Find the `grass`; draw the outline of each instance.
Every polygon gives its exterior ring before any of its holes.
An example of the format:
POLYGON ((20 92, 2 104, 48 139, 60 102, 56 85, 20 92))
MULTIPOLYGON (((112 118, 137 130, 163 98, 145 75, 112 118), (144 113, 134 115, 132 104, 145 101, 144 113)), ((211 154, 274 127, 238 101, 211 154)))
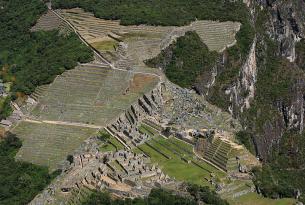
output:
POLYGON ((104 152, 116 151, 116 148, 111 144, 108 143, 101 145, 99 149, 99 151, 104 152))
POLYGON ((173 142, 171 143, 176 144, 182 147, 188 151, 189 152, 193 152, 193 146, 176 138, 175 137, 171 137, 170 139, 169 137, 169 142, 173 142))
POLYGON ((102 152, 106 152, 119 150, 124 149, 124 147, 115 137, 111 136, 109 140, 104 144, 101 145, 99 149, 102 152))
POLYGON ((275 199, 265 198, 255 193, 249 193, 233 200, 231 200, 228 202, 232 205, 254 205, 252 204, 259 205, 292 205, 296 203, 296 200, 294 199, 289 198, 277 199, 277 200, 275 199))
POLYGON ((114 48, 118 46, 118 42, 114 40, 106 40, 108 41, 103 41, 95 42, 91 44, 93 47, 99 51, 113 51, 116 49, 114 48))
POLYGON ((55 80, 46 91, 44 96, 41 97, 40 101, 31 114, 35 116, 39 119, 46 120, 65 121, 92 124, 104 126, 112 119, 116 117, 136 101, 141 94, 154 88, 157 83, 157 79, 149 83, 144 83, 142 87, 134 92, 130 92, 124 95, 125 91, 129 85, 130 80, 134 78, 127 73, 129 72, 113 70, 107 67, 102 68, 91 66, 79 66, 76 68, 66 72, 55 80))
POLYGON ((84 140, 88 138, 98 130, 94 129, 60 125, 46 124, 44 123, 40 124, 25 122, 21 122, 12 132, 16 134, 18 138, 21 138, 23 144, 16 156, 16 159, 44 166, 48 166, 50 171, 56 170, 58 166, 62 160, 65 160, 67 155, 72 154, 74 150, 78 148, 84 140))
MULTIPOLYGON (((184 181, 197 184, 202 185, 210 186, 208 182, 203 178, 210 178, 210 171, 214 172, 217 176, 222 177, 225 175, 211 166, 204 162, 193 160, 194 161, 204 168, 204 169, 201 168, 192 163, 188 163, 184 161, 176 154, 172 151, 165 148, 169 146, 173 149, 175 145, 171 145, 170 141, 159 136, 157 136, 155 141, 152 140, 148 143, 152 146, 168 156, 170 156, 170 159, 168 159, 147 145, 145 144, 139 146, 140 148, 150 155, 152 163, 157 163, 160 168, 167 174, 172 177, 180 181, 184 181)), ((137 147, 134 151, 138 154, 140 151, 137 147)), ((188 144, 184 143, 183 146, 188 147, 188 144)), ((189 160, 193 158, 193 156, 189 156, 189 160)))
POLYGON ((125 172, 121 165, 116 161, 112 161, 114 162, 111 162, 111 164, 115 169, 120 171, 121 172, 125 172))
POLYGON ((157 124, 155 124, 155 123, 148 120, 144 120, 144 122, 148 128, 149 126, 159 131, 162 131, 162 127, 157 124))
POLYGON ((146 33, 144 29, 143 30, 142 32, 129 32, 122 35, 122 39, 120 40, 127 41, 128 41, 132 39, 145 38, 162 38, 162 35, 161 35, 157 33, 147 32, 146 33))
POLYGON ((139 131, 147 134, 151 136, 153 136, 158 135, 157 131, 153 129, 149 126, 145 124, 141 124, 139 128, 139 131))
POLYGON ((112 143, 112 144, 116 146, 119 150, 122 149, 124 149, 124 147, 116 138, 112 137, 108 140, 112 143))

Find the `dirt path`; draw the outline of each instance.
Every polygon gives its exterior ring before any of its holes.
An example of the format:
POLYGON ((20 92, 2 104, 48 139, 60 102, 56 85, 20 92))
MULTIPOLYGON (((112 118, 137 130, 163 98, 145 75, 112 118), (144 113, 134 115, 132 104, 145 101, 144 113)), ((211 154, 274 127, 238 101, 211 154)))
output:
MULTIPOLYGON (((51 10, 53 13, 66 23, 67 23, 68 26, 70 26, 80 39, 83 43, 93 50, 94 54, 99 58, 106 64, 110 66, 112 70, 128 71, 126 70, 117 68, 110 62, 106 59, 94 48, 82 37, 70 22, 60 15, 60 14, 53 10, 51 10)), ((162 76, 153 73, 143 72, 136 72, 131 70, 130 72, 137 74, 137 73, 142 74, 152 75, 157 77, 161 80, 162 80, 162 76)), ((83 65, 93 65, 99 67, 98 64, 92 64, 88 63, 83 65)))
POLYGON ((93 125, 81 123, 70 122, 60 121, 50 121, 46 120, 40 121, 27 118, 23 120, 26 122, 41 124, 44 123, 48 124, 61 125, 74 126, 79 127, 83 127, 97 129, 102 129, 103 127, 104 126, 93 125))

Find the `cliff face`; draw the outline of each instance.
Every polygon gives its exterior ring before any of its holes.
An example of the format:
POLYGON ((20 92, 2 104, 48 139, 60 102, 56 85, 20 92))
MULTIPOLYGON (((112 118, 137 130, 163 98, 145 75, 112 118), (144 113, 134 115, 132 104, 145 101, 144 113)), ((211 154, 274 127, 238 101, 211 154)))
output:
MULTIPOLYGON (((305 1, 301 0, 267 0, 265 1, 258 1, 261 6, 267 11, 268 21, 266 24, 268 29, 265 34, 267 34, 271 39, 275 40, 277 48, 277 56, 287 58, 290 63, 285 63, 285 70, 289 70, 292 74, 286 78, 288 88, 285 99, 279 98, 273 100, 272 104, 277 110, 276 116, 272 116, 272 120, 265 121, 262 131, 254 137, 259 155, 266 159, 273 147, 277 147, 279 144, 282 136, 285 131, 294 130, 302 133, 304 129, 304 109, 305 105, 304 101, 305 97, 305 76, 299 62, 304 58, 301 53, 296 53, 296 44, 305 37, 305 1)), ((262 69, 269 69, 267 66, 262 69)), ((256 51, 260 53, 265 51, 256 51)))
POLYGON ((294 62, 296 58, 296 54, 295 50, 296 42, 300 41, 300 39, 305 37, 305 1, 303 0, 257 0, 263 7, 269 11, 270 15, 270 28, 269 32, 270 36, 278 41, 278 53, 283 56, 287 58, 292 62, 294 62))
POLYGON ((229 110, 231 114, 235 115, 240 112, 242 113, 244 110, 250 108, 250 104, 253 99, 255 95, 255 86, 257 75, 256 51, 256 39, 254 39, 249 53, 247 58, 245 62, 242 66, 240 70, 238 79, 235 84, 231 87, 227 89, 226 88, 225 94, 231 96, 229 97, 230 103, 230 105, 228 109, 229 110))
MULTIPOLYGON (((305 0, 260 0, 252 1, 248 0, 245 2, 251 8, 254 25, 260 12, 267 16, 263 21, 264 29, 256 28, 257 33, 247 57, 241 65, 236 79, 228 86, 223 86, 220 96, 228 102, 221 107, 227 110, 234 116, 240 119, 243 123, 244 128, 252 134, 254 143, 258 153, 263 159, 267 159, 272 149, 278 146, 284 133, 291 130, 301 133, 304 131, 305 85, 305 39, 305 19, 305 0), (280 63, 276 65, 282 68, 267 72, 272 69, 266 61, 270 61, 267 51, 269 44, 267 43, 268 39, 272 40, 275 44, 275 48, 272 48, 277 59, 280 63), (278 89, 280 94, 275 97, 269 99, 269 95, 273 95, 278 89), (255 4, 260 6, 255 8, 255 4), (263 99, 268 97, 268 101, 263 99), (268 74, 270 79, 265 76, 268 74), (283 83, 279 83, 282 79, 283 83)), ((222 83, 214 80, 214 76, 209 81, 205 81, 210 87, 222 83)), ((224 68, 219 65, 216 74, 218 74, 227 68, 224 64, 224 68)), ((208 98, 216 92, 207 92, 208 98)))

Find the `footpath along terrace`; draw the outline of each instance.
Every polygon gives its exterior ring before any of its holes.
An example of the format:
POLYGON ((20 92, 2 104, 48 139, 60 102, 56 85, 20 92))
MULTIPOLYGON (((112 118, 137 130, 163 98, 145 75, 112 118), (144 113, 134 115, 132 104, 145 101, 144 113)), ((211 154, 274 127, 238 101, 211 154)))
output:
POLYGON ((56 169, 58 164, 82 144, 83 141, 96 133, 98 129, 103 127, 126 109, 141 96, 155 87, 160 80, 156 76, 119 70, 112 69, 108 66, 99 64, 95 65, 80 65, 73 69, 65 72, 54 80, 50 85, 39 87, 33 95, 38 103, 28 115, 26 121, 19 124, 13 131, 19 137, 23 140, 23 145, 16 157, 19 160, 23 160, 47 166, 52 170, 56 169))
MULTIPOLYGON (((66 72, 57 78, 49 87, 43 96, 40 97, 38 106, 33 110, 32 114, 35 119, 42 120, 64 121, 71 122, 75 122, 105 126, 107 122, 115 117, 122 112, 143 93, 153 88, 157 83, 159 79, 148 76, 149 80, 145 82, 140 82, 142 86, 132 90, 134 84, 138 84, 140 79, 138 76, 141 74, 134 74, 126 71, 114 70, 107 67, 98 67, 81 65, 74 69, 66 72)), ((142 78, 146 77, 143 73, 142 78)))

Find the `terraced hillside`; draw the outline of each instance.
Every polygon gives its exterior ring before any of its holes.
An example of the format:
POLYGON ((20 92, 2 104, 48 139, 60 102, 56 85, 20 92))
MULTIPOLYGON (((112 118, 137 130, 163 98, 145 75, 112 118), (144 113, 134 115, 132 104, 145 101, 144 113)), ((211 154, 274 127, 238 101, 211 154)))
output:
MULTIPOLYGON (((193 153, 192 146, 186 143, 175 138, 166 139, 160 136, 155 135, 151 140, 140 146, 133 151, 138 152, 142 152, 150 157, 152 161, 152 163, 156 163, 163 171, 171 177, 173 177, 178 180, 185 181, 197 184, 203 185, 210 186, 210 183, 206 180, 210 179, 212 173, 216 174, 220 179, 226 175, 212 166, 201 160, 197 159, 193 153)), ((144 131, 149 133, 145 128, 144 131)))
POLYGON ((233 45, 235 42, 235 35, 239 28, 241 23, 233 22, 198 21, 197 21, 187 26, 180 27, 168 26, 164 27, 158 26, 157 27, 144 25, 136 26, 122 26, 119 21, 104 20, 94 17, 92 13, 84 12, 82 9, 76 8, 74 9, 56 11, 72 24, 78 33, 89 43, 103 54, 107 58, 111 61, 114 62, 122 58, 126 61, 124 64, 128 63, 132 65, 133 69, 138 70, 143 70, 152 71, 143 62, 143 61, 154 57, 159 54, 161 50, 168 46, 175 38, 183 35, 187 31, 193 30, 197 32, 203 41, 207 45, 210 50, 221 51, 227 46, 233 45), (120 52, 120 49, 117 49, 119 41, 127 44, 124 53, 120 52), (114 52, 116 50, 119 52, 114 52))
POLYGON ((65 72, 56 78, 54 82, 49 85, 38 87, 32 96, 38 103, 33 109, 33 105, 23 111, 28 112, 26 121, 17 126, 14 131, 23 141, 24 146, 22 147, 17 155, 17 159, 28 161, 34 163, 48 166, 51 170, 56 168, 60 161, 65 159, 67 155, 79 147, 84 140, 88 138, 100 128, 106 126, 110 121, 114 119, 145 93, 153 89, 157 84, 159 80, 156 76, 111 69, 108 65, 97 64, 78 65, 75 69, 65 72))
POLYGON ((118 114, 122 112, 142 94, 153 88, 158 83, 158 78, 147 76, 143 74, 134 74, 124 71, 110 69, 108 66, 96 65, 80 65, 74 69, 66 72, 62 75, 57 77, 55 81, 51 84, 47 90, 39 99, 39 103, 33 111, 32 114, 35 119, 42 120, 63 121, 88 124, 92 124, 101 126, 105 126, 109 120, 115 118, 118 114), (136 88, 132 85, 141 83, 141 86, 136 88), (143 78, 147 78, 145 83, 139 81, 143 78))
POLYGON ((42 30, 47 31, 60 28, 61 27, 65 27, 66 25, 65 23, 50 10, 48 10, 47 13, 46 13, 39 18, 37 22, 31 29, 32 33, 33 32, 42 30))
POLYGON ((30 162, 39 165, 48 166, 50 171, 58 168, 57 166, 60 161, 64 160, 67 155, 71 153, 78 148, 81 143, 91 135, 96 132, 96 129, 79 127, 72 126, 56 125, 49 124, 43 123, 37 123, 23 122, 12 131, 23 141, 23 144, 16 156, 16 159, 30 162))

